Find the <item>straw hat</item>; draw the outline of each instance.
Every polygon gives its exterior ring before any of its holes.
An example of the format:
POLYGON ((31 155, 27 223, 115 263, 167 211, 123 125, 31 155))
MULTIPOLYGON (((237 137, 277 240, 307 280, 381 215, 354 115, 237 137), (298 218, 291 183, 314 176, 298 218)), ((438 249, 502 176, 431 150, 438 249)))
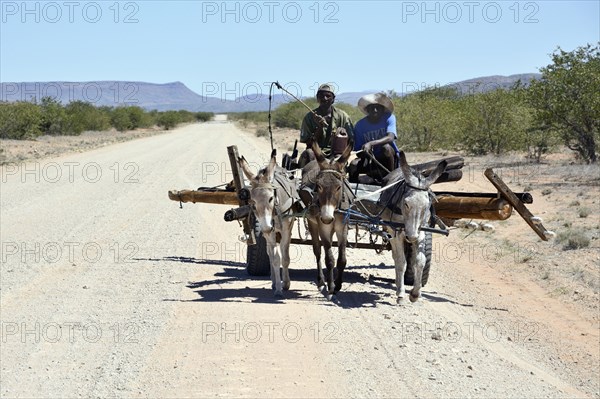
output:
POLYGON ((376 104, 382 105, 388 112, 393 113, 394 109, 394 106, 391 100, 383 93, 376 93, 370 94, 364 96, 359 99, 358 103, 358 107, 364 114, 368 114, 367 109, 366 111, 367 106, 371 105, 376 104))

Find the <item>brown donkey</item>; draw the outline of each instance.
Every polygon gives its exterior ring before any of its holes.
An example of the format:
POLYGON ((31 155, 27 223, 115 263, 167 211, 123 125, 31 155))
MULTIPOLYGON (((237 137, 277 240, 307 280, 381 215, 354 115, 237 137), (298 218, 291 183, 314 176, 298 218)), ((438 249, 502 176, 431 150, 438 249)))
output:
POLYGON ((343 280, 343 272, 346 265, 346 249, 348 230, 348 225, 344 220, 344 215, 336 210, 349 207, 353 197, 351 191, 346 189, 345 180, 345 165, 353 147, 348 146, 338 160, 327 160, 316 141, 311 147, 317 159, 304 166, 302 173, 302 186, 314 187, 315 193, 307 215, 308 225, 312 240, 313 251, 317 262, 317 284, 320 289, 327 283, 327 296, 330 301, 341 288, 343 280), (338 243, 338 256, 336 265, 334 269, 334 258, 332 250, 333 235, 335 232, 338 243), (326 279, 321 264, 321 243, 325 251, 326 279), (337 272, 334 278, 334 270, 337 272))

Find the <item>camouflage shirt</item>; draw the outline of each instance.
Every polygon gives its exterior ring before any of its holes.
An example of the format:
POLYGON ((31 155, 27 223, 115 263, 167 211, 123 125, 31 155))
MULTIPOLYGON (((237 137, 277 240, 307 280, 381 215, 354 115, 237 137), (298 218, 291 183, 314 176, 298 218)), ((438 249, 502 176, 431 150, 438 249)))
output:
MULTIPOLYGON (((336 132, 336 128, 341 127, 345 128, 351 143, 354 141, 354 128, 350 118, 347 113, 332 106, 332 119, 330 127, 320 127, 316 117, 311 113, 307 113, 302 122, 300 136, 300 142, 305 143, 316 134, 317 137, 319 137, 318 143, 321 149, 330 149, 332 132, 336 132), (317 133, 317 129, 321 129, 321 132, 317 133)), ((313 111, 317 112, 318 108, 313 111)))

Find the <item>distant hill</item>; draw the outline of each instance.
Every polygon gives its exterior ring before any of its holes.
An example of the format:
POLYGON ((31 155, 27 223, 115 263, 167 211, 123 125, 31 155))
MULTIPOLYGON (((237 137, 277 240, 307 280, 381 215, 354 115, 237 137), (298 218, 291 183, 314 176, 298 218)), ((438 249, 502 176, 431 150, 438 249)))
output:
POLYGON ((458 89, 461 94, 482 93, 500 88, 505 89, 511 88, 519 79, 523 85, 528 86, 532 80, 540 79, 542 75, 538 73, 527 73, 525 74, 518 74, 507 76, 502 76, 498 75, 475 78, 462 81, 446 85, 443 87, 454 87, 458 89))
MULTIPOLYGON (((229 99, 232 95, 226 92, 224 98, 199 95, 180 82, 161 84, 142 82, 109 81, 77 82, 55 81, 57 82, 0 82, 0 101, 30 101, 48 96, 58 99, 63 104, 78 100, 89 102, 97 106, 111 106, 136 105, 148 110, 156 109, 160 111, 181 109, 195 112, 199 111, 220 113, 262 111, 269 110, 268 92, 229 99)), ((490 76, 471 79, 447 85, 457 87, 464 94, 489 91, 498 88, 508 88, 520 79, 526 86, 533 79, 537 79, 542 75, 533 73, 507 76, 490 76)), ((336 97, 336 101, 355 105, 360 97, 373 91, 339 93, 336 97)), ((273 108, 292 100, 289 96, 278 91, 273 96, 273 108)))

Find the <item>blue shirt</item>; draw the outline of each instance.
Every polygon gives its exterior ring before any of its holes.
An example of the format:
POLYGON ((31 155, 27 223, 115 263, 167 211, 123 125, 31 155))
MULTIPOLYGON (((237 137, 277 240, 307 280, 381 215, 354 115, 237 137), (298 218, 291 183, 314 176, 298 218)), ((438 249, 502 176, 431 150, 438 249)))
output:
MULTIPOLYGON (((386 137, 390 133, 394 134, 394 139, 397 139, 396 124, 396 119, 394 115, 390 113, 385 113, 377 123, 371 123, 366 116, 357 122, 354 128, 354 151, 358 151, 362 149, 362 146, 368 142, 386 137)), ((373 147, 373 152, 375 156, 381 155, 381 146, 373 147)), ((399 151, 394 141, 391 144, 397 154, 399 151)))

